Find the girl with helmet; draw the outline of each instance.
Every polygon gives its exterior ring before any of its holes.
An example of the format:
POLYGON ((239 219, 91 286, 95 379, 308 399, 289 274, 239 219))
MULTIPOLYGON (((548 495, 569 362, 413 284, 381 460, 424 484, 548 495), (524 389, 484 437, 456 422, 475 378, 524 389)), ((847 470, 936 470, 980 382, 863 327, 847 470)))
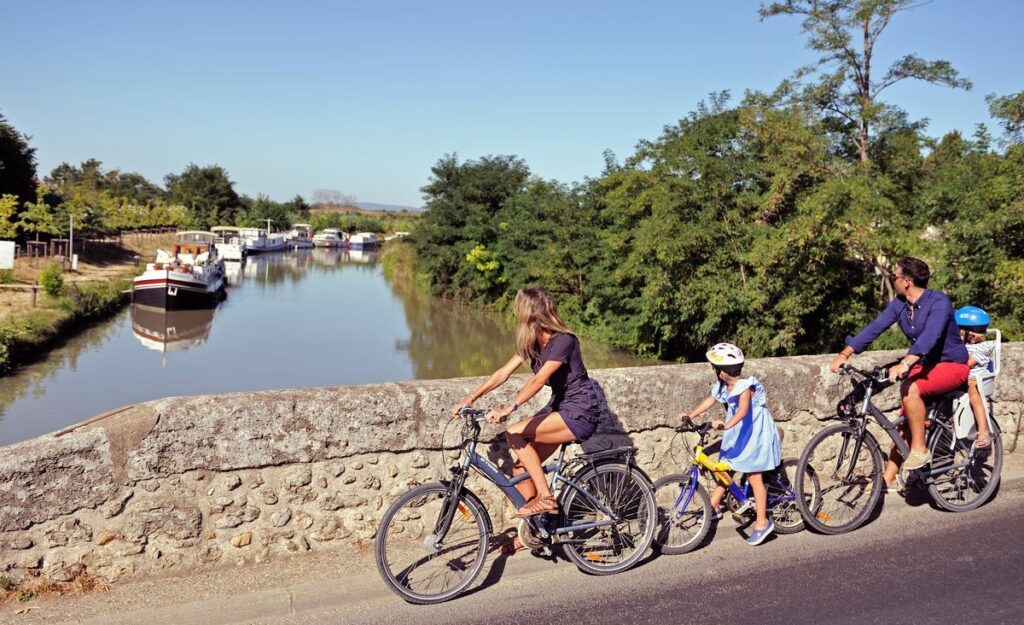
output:
POLYGON ((991 439, 983 399, 977 385, 976 375, 988 373, 988 367, 993 357, 995 342, 986 340, 986 333, 990 320, 989 316, 983 309, 973 306, 966 306, 957 310, 954 315, 961 337, 964 341, 969 355, 968 364, 971 368, 967 383, 970 403, 977 425, 976 449, 985 449, 991 447, 991 439))
MULTIPOLYGON (((717 403, 724 404, 726 411, 726 421, 712 420, 712 428, 724 430, 719 460, 728 462, 734 470, 745 473, 753 491, 756 509, 756 518, 751 535, 747 539, 748 544, 760 545, 775 528, 767 516, 767 493, 762 476, 763 472, 775 469, 781 463, 781 441, 772 416, 767 406, 765 389, 756 377, 741 378, 744 356, 741 348, 729 343, 718 343, 705 354, 713 369, 716 380, 712 385, 711 394, 693 410, 679 415, 681 420, 692 419, 704 413, 717 403)), ((726 491, 721 485, 717 485, 710 496, 714 521, 722 518, 720 505, 726 491)))

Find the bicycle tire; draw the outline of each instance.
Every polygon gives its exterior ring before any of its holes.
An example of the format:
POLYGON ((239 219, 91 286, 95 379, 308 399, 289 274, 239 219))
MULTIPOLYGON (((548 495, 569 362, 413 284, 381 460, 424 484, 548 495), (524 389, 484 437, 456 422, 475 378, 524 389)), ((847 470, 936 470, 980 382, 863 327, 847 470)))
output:
POLYGON ((683 489, 690 485, 692 474, 672 474, 658 479, 654 484, 654 497, 657 508, 657 524, 652 545, 661 553, 667 555, 683 554, 693 550, 704 542, 710 529, 711 522, 710 501, 707 493, 700 481, 695 479, 693 496, 686 509, 675 515, 673 509, 683 489))
POLYGON ((946 464, 966 463, 966 466, 933 476, 928 488, 929 493, 938 506, 952 512, 964 512, 973 510, 981 506, 993 495, 1000 481, 1003 458, 1002 436, 995 419, 990 419, 992 444, 986 451, 971 451, 974 438, 955 439, 955 433, 949 423, 937 422, 929 436, 928 445, 933 457, 930 466, 934 469, 946 464))
MULTIPOLYGON (((588 529, 572 533, 562 541, 562 551, 580 570, 593 575, 609 575, 627 570, 639 561, 651 546, 657 521, 657 510, 653 495, 653 487, 645 476, 625 464, 610 462, 583 469, 574 480, 603 503, 622 520, 614 525, 588 529)), ((562 492, 559 518, 561 528, 604 518, 605 514, 574 488, 566 487, 562 492)))
POLYGON ((880 501, 882 490, 882 456, 878 443, 869 432, 865 432, 863 442, 857 457, 852 459, 853 473, 848 479, 845 474, 850 468, 848 456, 852 453, 858 429, 852 424, 840 423, 825 428, 814 436, 801 454, 795 478, 798 505, 806 527, 818 533, 834 535, 849 532, 862 525, 871 515, 880 501), (817 477, 818 495, 816 499, 810 500, 814 486, 808 478, 809 474, 817 477))
POLYGON ((443 501, 450 487, 439 482, 419 486, 402 495, 390 506, 381 519, 375 542, 375 557, 378 571, 387 586, 407 602, 415 604, 432 604, 446 601, 457 596, 473 583, 481 571, 486 559, 489 534, 489 517, 477 498, 464 493, 460 496, 455 517, 443 541, 455 542, 450 551, 443 549, 431 554, 425 543, 443 509, 443 501), (453 583, 446 583, 447 575, 443 578, 441 588, 436 591, 426 589, 418 590, 412 587, 414 574, 433 562, 438 572, 425 574, 427 583, 440 573, 452 572, 453 583), (411 555, 411 563, 394 567, 391 559, 406 560, 411 555), (449 555, 465 553, 463 557, 451 557, 436 563, 438 555, 449 555), (421 511, 416 508, 430 508, 421 511))
MULTIPOLYGON (((794 458, 784 459, 777 469, 770 474, 766 474, 765 483, 769 500, 776 499, 774 504, 770 503, 767 512, 775 527, 775 532, 779 534, 792 534, 802 531, 805 526, 802 512, 797 504, 795 482, 796 470, 799 464, 799 460, 794 458), (792 493, 793 499, 785 499, 792 493)), ((815 499, 820 495, 820 485, 812 467, 808 466, 806 470, 810 473, 805 477, 805 489, 809 484, 812 490, 808 493, 804 492, 808 507, 813 508, 815 499)))

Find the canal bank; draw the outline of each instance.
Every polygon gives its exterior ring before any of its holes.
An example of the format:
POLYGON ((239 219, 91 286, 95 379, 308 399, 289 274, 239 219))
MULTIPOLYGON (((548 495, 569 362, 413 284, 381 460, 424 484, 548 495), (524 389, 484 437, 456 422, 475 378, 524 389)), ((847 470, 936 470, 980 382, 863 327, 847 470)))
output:
POLYGON ((10 274, 11 282, 27 285, 40 284, 41 288, 34 295, 29 291, 0 291, 0 376, 11 374, 21 365, 43 359, 50 350, 78 334, 88 325, 109 318, 130 301, 131 279, 140 271, 134 257, 149 258, 170 239, 166 234, 130 234, 122 237, 122 246, 109 243, 92 244, 81 251, 78 268, 75 272, 61 272, 59 261, 48 258, 18 258, 10 274))

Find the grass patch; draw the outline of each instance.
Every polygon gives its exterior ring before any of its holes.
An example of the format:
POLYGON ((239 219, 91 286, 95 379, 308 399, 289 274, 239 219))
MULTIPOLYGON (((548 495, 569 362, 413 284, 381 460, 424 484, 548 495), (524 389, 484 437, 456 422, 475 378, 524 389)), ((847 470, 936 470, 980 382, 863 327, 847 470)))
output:
POLYGON ((423 290, 429 289, 429 275, 418 271, 416 264, 416 254, 411 244, 407 241, 400 239, 395 239, 388 242, 383 248, 379 256, 383 274, 387 280, 400 287, 411 287, 423 290))
POLYGON ((67 283, 62 296, 47 301, 50 307, 34 309, 18 315, 12 315, 0 323, 0 375, 8 373, 19 363, 36 356, 54 342, 67 336, 83 325, 106 317, 114 313, 129 300, 129 295, 123 292, 131 286, 131 279, 122 279, 109 282, 91 283, 67 283))
POLYGON ((92 592, 103 592, 109 590, 109 585, 84 571, 76 575, 70 582, 55 582, 42 577, 27 577, 19 583, 6 577, 0 577, 0 606, 5 605, 13 601, 20 603, 25 603, 41 597, 58 595, 79 596, 92 592))

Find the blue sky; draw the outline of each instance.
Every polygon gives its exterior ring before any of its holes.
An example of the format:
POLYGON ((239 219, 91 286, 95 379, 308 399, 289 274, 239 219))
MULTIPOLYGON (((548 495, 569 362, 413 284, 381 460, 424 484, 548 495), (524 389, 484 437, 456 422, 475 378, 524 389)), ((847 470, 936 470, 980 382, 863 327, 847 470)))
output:
MULTIPOLYGON (((283 199, 319 188, 336 189, 365 201, 418 205, 433 163, 452 151, 464 159, 490 154, 517 154, 536 175, 568 182, 599 174, 606 148, 625 158, 639 139, 655 138, 664 126, 686 115, 709 91, 771 88, 810 58, 795 18, 757 19, 758 2, 376 2, 161 2, 0 0, 0 110, 18 129, 31 135, 44 175, 60 162, 99 158, 107 167, 140 172, 156 182, 191 163, 224 165, 240 192, 283 199)), ((949 60, 976 85, 970 93, 911 83, 891 88, 885 98, 930 121, 932 135, 990 122, 983 96, 1024 90, 1019 63, 1024 59, 1024 2, 936 0, 896 19, 878 49, 882 62, 908 52, 949 60)))

